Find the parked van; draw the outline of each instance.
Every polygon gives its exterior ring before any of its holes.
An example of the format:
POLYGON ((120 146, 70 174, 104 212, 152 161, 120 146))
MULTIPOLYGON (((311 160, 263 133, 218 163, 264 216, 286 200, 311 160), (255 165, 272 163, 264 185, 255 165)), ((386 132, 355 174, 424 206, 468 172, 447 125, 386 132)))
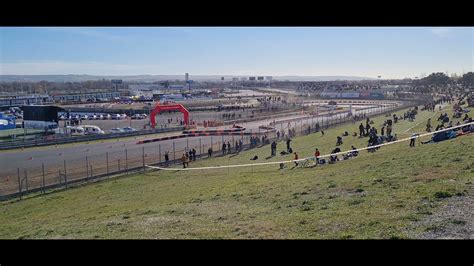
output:
POLYGON ((100 127, 93 125, 83 125, 82 127, 84 130, 86 135, 93 134, 105 134, 105 133, 100 127))

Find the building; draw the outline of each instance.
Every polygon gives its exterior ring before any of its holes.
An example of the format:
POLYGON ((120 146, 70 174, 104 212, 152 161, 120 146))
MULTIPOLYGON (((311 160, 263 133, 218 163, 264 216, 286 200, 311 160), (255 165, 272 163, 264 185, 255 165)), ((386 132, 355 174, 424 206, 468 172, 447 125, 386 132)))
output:
POLYGON ((114 91, 115 92, 105 92, 83 93, 61 94, 52 95, 52 99, 56 102, 83 102, 99 100, 101 99, 106 100, 111 100, 114 98, 121 97, 123 93, 114 91))
POLYGON ((185 81, 188 81, 189 79, 189 74, 187 73, 185 73, 185 81))
POLYGON ((12 96, 8 97, 0 98, 0 106, 3 107, 18 106, 34 104, 45 104, 49 103, 53 100, 52 99, 49 95, 43 94, 31 94, 33 95, 17 96, 12 96))

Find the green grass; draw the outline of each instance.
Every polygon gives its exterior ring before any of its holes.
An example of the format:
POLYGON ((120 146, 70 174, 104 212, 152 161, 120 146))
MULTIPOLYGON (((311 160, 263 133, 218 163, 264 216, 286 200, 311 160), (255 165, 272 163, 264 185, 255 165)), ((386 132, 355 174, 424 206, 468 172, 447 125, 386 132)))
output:
MULTIPOLYGON (((408 142, 384 147, 374 153, 362 152, 357 158, 319 167, 290 170, 291 166, 279 171, 277 165, 269 166, 185 172, 149 172, 17 201, 6 202, 0 205, 0 238, 343 238, 407 238, 411 237, 410 224, 436 211, 447 199, 439 195, 462 196, 474 178, 474 136, 463 136, 458 138, 434 144, 420 145, 410 149, 408 142)), ((358 123, 327 130, 324 137, 319 133, 293 139, 292 147, 303 157, 311 155, 317 146, 323 155, 333 150, 337 135, 345 131, 356 131, 358 123)), ((288 160, 290 156, 278 156, 269 160, 263 159, 271 153, 268 146, 236 155, 194 162, 191 167, 231 164, 249 163, 254 154, 259 156, 259 161, 288 160)), ((414 131, 423 132, 426 121, 434 113, 421 111, 415 122, 402 121, 396 124, 394 130, 400 138, 409 136, 411 131, 401 135, 403 131, 424 120, 414 131)), ((347 150, 352 145, 359 147, 366 146, 367 138, 360 139, 352 136, 345 138, 341 150, 347 150)), ((374 119, 378 129, 384 118, 379 117, 374 119)), ((279 143, 278 152, 285 147, 284 143, 279 143)))

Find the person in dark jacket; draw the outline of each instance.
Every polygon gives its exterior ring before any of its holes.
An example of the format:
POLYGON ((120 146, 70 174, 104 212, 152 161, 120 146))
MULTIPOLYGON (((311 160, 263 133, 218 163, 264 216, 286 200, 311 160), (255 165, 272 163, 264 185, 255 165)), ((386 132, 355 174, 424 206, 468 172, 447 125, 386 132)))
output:
POLYGON ((166 152, 164 157, 165 159, 165 166, 167 167, 169 164, 169 156, 168 152, 166 152))
POLYGON ((359 126, 359 136, 362 137, 365 135, 365 131, 363 130, 365 130, 363 125, 362 122, 359 126))
POLYGON ((274 140, 271 144, 271 156, 276 156, 276 152, 277 144, 274 140))

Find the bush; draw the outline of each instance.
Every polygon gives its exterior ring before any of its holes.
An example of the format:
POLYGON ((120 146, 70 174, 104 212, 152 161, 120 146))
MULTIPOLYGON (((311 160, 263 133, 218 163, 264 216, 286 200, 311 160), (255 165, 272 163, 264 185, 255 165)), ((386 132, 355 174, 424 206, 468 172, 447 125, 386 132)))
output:
POLYGON ((435 193, 434 196, 435 198, 440 199, 452 197, 452 194, 448 192, 440 191, 439 191, 435 193))

